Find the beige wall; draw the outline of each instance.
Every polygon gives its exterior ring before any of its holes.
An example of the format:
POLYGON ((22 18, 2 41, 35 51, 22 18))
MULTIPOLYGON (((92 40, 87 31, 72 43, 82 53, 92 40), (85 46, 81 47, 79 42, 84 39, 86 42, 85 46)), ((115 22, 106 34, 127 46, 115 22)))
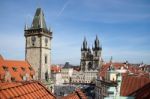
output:
POLYGON ((27 44, 26 45, 27 50, 26 48, 26 58, 27 60, 31 65, 34 69, 36 73, 35 76, 36 74, 36 80, 39 76, 37 75, 42 74, 40 75, 41 79, 45 79, 45 73, 47 70, 49 75, 50 75, 50 71, 51 57, 50 58, 51 54, 50 52, 51 46, 51 42, 49 37, 43 36, 34 36, 36 39, 33 47, 32 42, 32 41, 31 37, 33 36, 30 36, 26 37, 26 39, 27 43, 26 41, 27 44), (48 40, 47 46, 46 47, 45 38, 49 39, 48 40), (47 56, 47 62, 45 65, 45 56, 47 56), (40 62, 41 60, 41 64, 40 62))

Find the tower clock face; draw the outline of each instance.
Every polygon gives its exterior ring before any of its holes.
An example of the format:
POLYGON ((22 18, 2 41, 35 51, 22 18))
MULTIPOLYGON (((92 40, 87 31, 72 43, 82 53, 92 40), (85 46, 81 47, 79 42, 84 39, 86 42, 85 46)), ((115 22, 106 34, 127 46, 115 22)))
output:
POLYGON ((31 39, 33 42, 36 40, 35 36, 32 36, 31 39))
POLYGON ((36 37, 34 36, 31 37, 32 45, 34 46, 35 45, 36 37))

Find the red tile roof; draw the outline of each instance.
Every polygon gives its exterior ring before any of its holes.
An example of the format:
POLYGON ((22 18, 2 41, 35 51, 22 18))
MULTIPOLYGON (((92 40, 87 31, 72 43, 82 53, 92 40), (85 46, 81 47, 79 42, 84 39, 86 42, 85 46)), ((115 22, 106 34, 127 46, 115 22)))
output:
POLYGON ((149 83, 145 85, 141 88, 135 91, 128 96, 136 97, 134 98, 136 99, 149 99, 150 97, 150 81, 149 83))
POLYGON ((35 73, 31 66, 30 65, 27 61, 13 60, 4 60, 1 56, 0 58, 0 81, 4 81, 4 80, 6 73, 10 72, 9 73, 14 80, 15 78, 15 81, 20 81, 24 80, 21 78, 26 75, 30 76, 28 78, 28 80, 32 80, 33 76, 35 73))
POLYGON ((144 86, 145 85, 149 83, 150 85, 150 79, 146 77, 136 76, 132 76, 126 75, 128 76, 123 76, 123 78, 121 86, 121 94, 120 92, 121 96, 127 96, 132 93, 136 91, 137 90, 138 90, 144 86))
POLYGON ((126 65, 123 63, 105 63, 107 64, 103 64, 102 67, 99 72, 99 76, 103 78, 105 78, 107 74, 107 71, 111 65, 113 66, 115 70, 118 69, 120 69, 122 67, 127 70, 127 72, 135 74, 143 75, 148 77, 149 75, 150 74, 146 73, 139 68, 140 67, 133 66, 129 64, 126 64, 126 65))
POLYGON ((52 65, 51 68, 51 72, 53 73, 57 73, 61 71, 61 67, 56 65, 52 65))
POLYGON ((23 98, 30 99, 28 98, 32 99, 35 98, 50 99, 55 99, 55 96, 47 89, 39 82, 35 81, 33 82, 8 82, 0 83, 0 99, 17 98, 23 98))
POLYGON ((105 63, 107 64, 103 64, 102 67, 99 72, 99 76, 103 77, 104 79, 106 77, 107 71, 111 65, 112 64, 114 68, 114 69, 118 69, 122 67, 124 67, 125 68, 123 63, 105 63))
POLYGON ((60 98, 61 99, 88 99, 86 95, 79 89, 76 89, 74 93, 68 95, 60 98))

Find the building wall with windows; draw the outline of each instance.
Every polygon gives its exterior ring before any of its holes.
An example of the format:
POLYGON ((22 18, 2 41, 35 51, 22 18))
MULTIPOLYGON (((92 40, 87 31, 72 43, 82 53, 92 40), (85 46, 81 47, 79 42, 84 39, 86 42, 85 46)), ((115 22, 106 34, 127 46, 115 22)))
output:
POLYGON ((73 73, 73 68, 62 68, 61 71, 62 78, 65 84, 66 83, 70 83, 71 78, 73 73))
POLYGON ((47 28, 46 23, 44 18, 44 14, 41 8, 37 8, 35 15, 33 19, 32 25, 29 28, 26 24, 25 29, 25 33, 24 33, 26 41, 25 48, 25 57, 26 59, 31 65, 34 69, 35 71, 36 79, 41 80, 46 80, 48 81, 50 77, 51 72, 50 74, 51 58, 51 46, 52 32, 48 29, 47 28))

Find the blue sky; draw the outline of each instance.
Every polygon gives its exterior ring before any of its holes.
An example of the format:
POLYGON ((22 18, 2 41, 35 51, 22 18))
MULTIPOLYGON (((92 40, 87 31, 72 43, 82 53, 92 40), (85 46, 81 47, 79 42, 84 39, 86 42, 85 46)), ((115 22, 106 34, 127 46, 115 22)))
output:
POLYGON ((53 32, 52 47, 52 63, 54 64, 59 63, 57 64, 62 64, 68 61, 72 64, 80 64, 80 51, 81 45, 85 35, 89 44, 90 48, 94 42, 96 36, 97 34, 103 47, 102 56, 105 61, 109 61, 110 57, 113 56, 113 60, 116 61, 122 62, 127 60, 132 63, 141 63, 142 61, 147 64, 150 64, 150 0, 1 0, 0 3, 0 52, 5 58, 10 59, 24 59, 25 48, 24 27, 25 22, 29 25, 31 25, 34 14, 37 7, 41 7, 43 10, 45 15, 45 19, 48 27, 50 27, 53 32))

